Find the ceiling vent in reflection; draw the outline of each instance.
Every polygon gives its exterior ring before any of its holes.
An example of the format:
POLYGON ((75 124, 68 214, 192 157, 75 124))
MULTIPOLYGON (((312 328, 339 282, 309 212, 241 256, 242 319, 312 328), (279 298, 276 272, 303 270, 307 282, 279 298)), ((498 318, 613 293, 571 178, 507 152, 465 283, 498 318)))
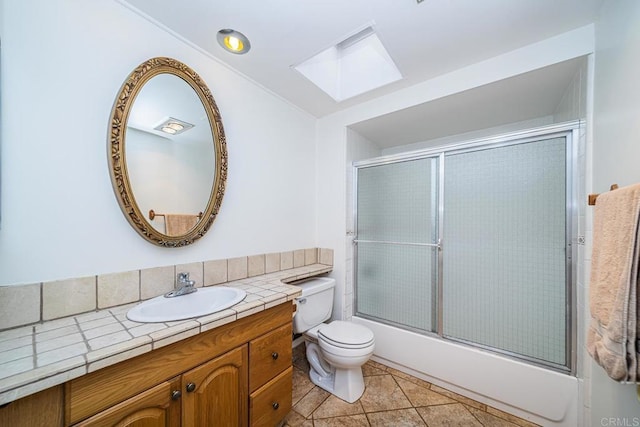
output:
POLYGON ((336 45, 329 48, 293 67, 295 69, 338 102, 383 86, 401 79, 402 75, 373 29, 369 26, 344 40, 336 45))
POLYGON ((194 125, 184 121, 177 119, 169 117, 154 128, 156 130, 172 135, 177 135, 185 132, 190 129, 194 127, 194 125))

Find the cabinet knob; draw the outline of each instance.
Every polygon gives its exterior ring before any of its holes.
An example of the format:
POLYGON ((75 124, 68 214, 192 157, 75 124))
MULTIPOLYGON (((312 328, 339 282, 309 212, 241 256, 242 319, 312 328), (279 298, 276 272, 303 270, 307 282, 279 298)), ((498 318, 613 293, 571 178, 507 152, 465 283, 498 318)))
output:
POLYGON ((273 360, 277 360, 279 356, 280 355, 276 352, 273 352, 272 355, 271 354, 273 360))
POLYGON ((171 394, 171 399, 175 401, 176 400, 177 400, 181 397, 181 393, 182 394, 180 390, 173 390, 171 394))
POLYGON ((186 388, 187 392, 191 392, 195 391, 196 387, 195 383, 191 382, 189 382, 186 386, 186 388))
POLYGON ((279 408, 279 404, 278 402, 274 402, 272 405, 273 409, 276 410, 279 408))

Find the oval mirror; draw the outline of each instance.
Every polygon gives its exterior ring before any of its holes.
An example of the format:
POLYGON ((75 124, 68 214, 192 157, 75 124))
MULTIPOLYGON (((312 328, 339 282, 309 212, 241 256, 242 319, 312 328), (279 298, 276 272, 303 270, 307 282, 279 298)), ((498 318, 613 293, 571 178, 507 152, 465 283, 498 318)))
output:
POLYGON ((200 77, 186 65, 174 59, 160 57, 150 59, 139 66, 128 76, 119 93, 112 111, 109 142, 110 170, 115 193, 125 217, 139 234, 152 243, 167 247, 176 247, 190 244, 207 233, 217 214, 224 194, 227 172, 227 159, 226 142, 220 114, 210 91, 200 77))

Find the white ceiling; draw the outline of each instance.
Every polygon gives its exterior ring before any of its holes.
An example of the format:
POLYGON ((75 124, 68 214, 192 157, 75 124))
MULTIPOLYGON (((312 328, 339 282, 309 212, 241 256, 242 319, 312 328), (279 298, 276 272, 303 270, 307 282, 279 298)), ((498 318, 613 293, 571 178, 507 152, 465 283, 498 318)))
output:
MULTIPOLYGON (((419 4, 414 0, 173 0, 118 0, 165 26, 245 76, 314 116, 321 117, 394 91, 594 22, 603 0, 425 0, 419 4), (371 24, 404 77, 399 81, 341 102, 336 102, 296 71, 292 67, 371 24), (251 51, 245 55, 234 55, 223 50, 216 42, 217 30, 231 28, 245 34, 251 41, 251 51)), ((557 77, 551 69, 543 78, 550 82, 566 78, 567 68, 557 67, 557 77)), ((537 87, 525 78, 520 83, 526 83, 530 94, 540 99, 537 87)), ((464 114, 468 118, 481 111, 477 109, 464 114)), ((523 86, 518 86, 520 95, 527 96, 523 86)), ((394 120, 407 120, 396 114, 394 120)), ((464 104, 463 98, 457 98, 457 103, 464 104)))

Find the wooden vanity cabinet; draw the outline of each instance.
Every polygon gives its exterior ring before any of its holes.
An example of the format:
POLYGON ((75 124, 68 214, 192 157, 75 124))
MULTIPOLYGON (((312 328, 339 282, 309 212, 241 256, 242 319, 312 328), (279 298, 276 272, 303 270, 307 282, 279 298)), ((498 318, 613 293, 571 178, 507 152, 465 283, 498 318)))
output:
POLYGON ((182 375, 182 390, 184 391, 182 401, 182 427, 211 426, 232 426, 245 427, 247 423, 247 362, 248 356, 247 347, 243 346, 227 353, 182 375))
POLYGON ((62 385, 58 385, 1 406, 0 407, 0 426, 23 427, 45 426, 48 427, 62 427, 64 419, 64 390, 62 385))
POLYGON ((144 427, 167 426, 276 426, 291 409, 292 381, 292 304, 288 302, 272 308, 125 361, 102 369, 65 383, 65 426, 127 426, 144 427))
POLYGON ((171 398, 172 391, 179 390, 180 386, 180 378, 174 378, 126 400, 75 425, 79 427, 111 427, 115 426, 122 427, 165 427, 176 426, 180 424, 180 400, 171 398))
POLYGON ((201 365, 172 380, 165 382, 126 400, 75 425, 79 427, 169 427, 181 425, 185 427, 208 426, 234 426, 243 427, 247 425, 247 349, 245 345, 201 365))

